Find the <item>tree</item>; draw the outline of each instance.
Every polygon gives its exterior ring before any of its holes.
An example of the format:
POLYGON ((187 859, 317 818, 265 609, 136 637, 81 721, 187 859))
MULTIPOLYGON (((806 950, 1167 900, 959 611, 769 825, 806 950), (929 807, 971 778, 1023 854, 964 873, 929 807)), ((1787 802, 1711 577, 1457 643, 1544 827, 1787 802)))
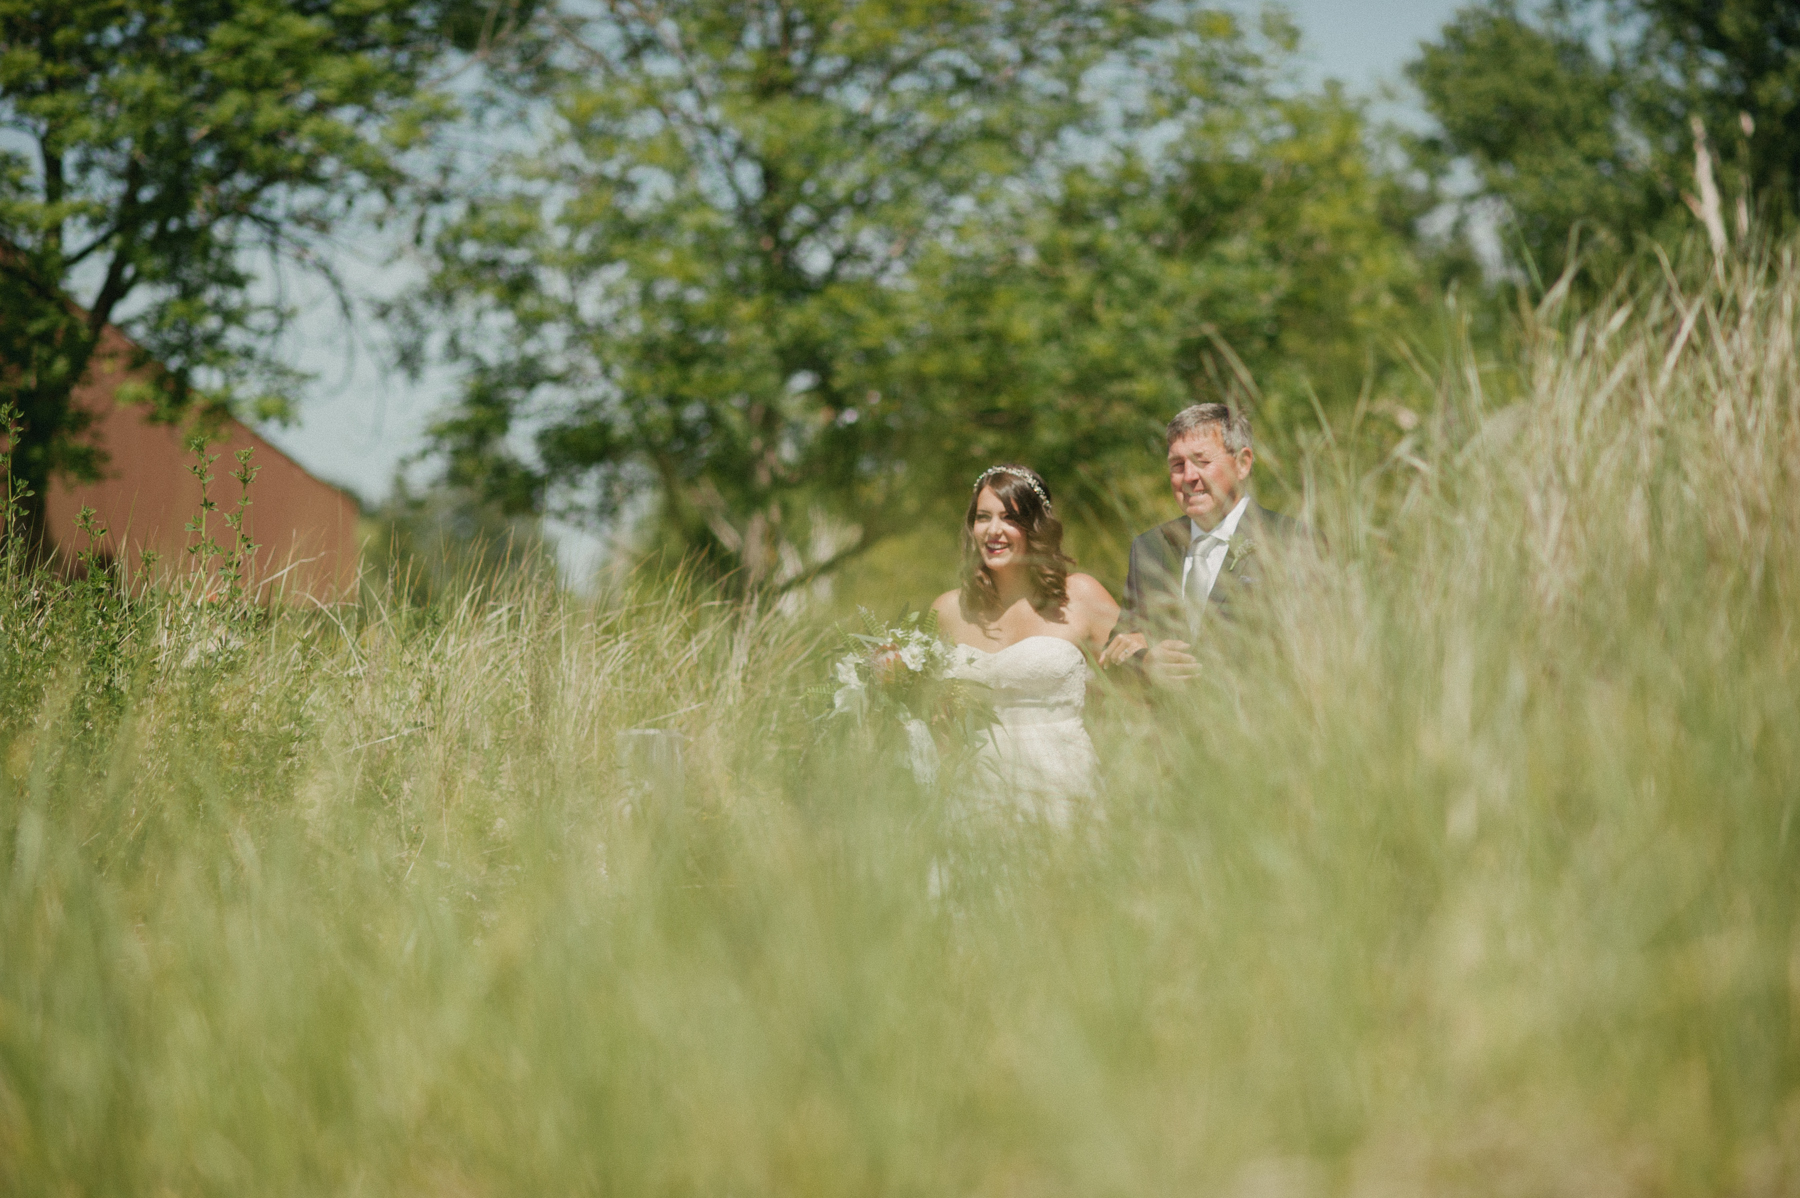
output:
POLYGON ((1172 413, 1192 402, 1222 399, 1253 409, 1265 434, 1312 420, 1315 401, 1328 408, 1348 406, 1382 365, 1383 339, 1402 336, 1430 286, 1413 245, 1422 199, 1381 163, 1360 107, 1334 87, 1315 95, 1283 95, 1264 77, 1238 78, 1221 98, 1206 77, 1141 81, 1171 100, 1161 148, 1067 170, 1050 193, 1019 206, 928 259, 922 272, 928 327, 902 364, 912 393, 937 396, 932 410, 964 414, 939 423, 937 443, 916 449, 914 456, 953 463, 959 475, 996 460, 1021 457, 1053 477, 1104 490, 1114 469, 1137 470, 1172 413))
POLYGON ((1743 174, 1746 192, 1760 204, 1765 215, 1784 224, 1800 212, 1800 9, 1789 0, 1637 0, 1625 10, 1644 19, 1645 31, 1634 58, 1638 71, 1665 80, 1669 99, 1664 121, 1698 115, 1715 137, 1735 143, 1746 117, 1750 128, 1743 130, 1742 158, 1726 155, 1727 166, 1743 174))
POLYGON ((1466 166, 1477 181, 1470 199, 1489 201, 1502 213, 1502 232, 1513 260, 1548 278, 1560 272, 1576 242, 1594 278, 1610 278, 1622 260, 1691 226, 1685 212, 1695 191, 1695 121, 1726 191, 1743 199, 1743 225, 1754 208, 1778 226, 1794 216, 1800 169, 1800 11, 1782 0, 1560 0, 1527 14, 1512 0, 1486 0, 1463 9, 1406 69, 1440 129, 1417 144, 1418 162, 1442 181, 1466 166))
POLYGON ((1471 165, 1483 196, 1502 205, 1508 248, 1550 278, 1563 269, 1572 229, 1586 229, 1590 259, 1599 243, 1615 254, 1632 251, 1635 233, 1656 228, 1675 200, 1657 180, 1673 147, 1637 136, 1640 114, 1634 111, 1626 68, 1601 60, 1588 33, 1562 12, 1535 24, 1520 16, 1509 0, 1464 8, 1407 69, 1442 132, 1421 142, 1422 156, 1436 175, 1447 174, 1458 160, 1471 165))
POLYGON ((1303 208, 1262 194, 1283 172, 1249 164, 1240 196, 1189 197, 1186 216, 1167 197, 1212 188, 1202 161, 1303 144, 1297 125, 1349 107, 1276 109, 1293 28, 1272 18, 1259 39, 1228 14, 1193 4, 1146 6, 1073 0, 1012 4, 768 0, 753 4, 616 2, 558 20, 566 38, 520 101, 552 134, 508 163, 431 241, 432 283, 407 318, 421 335, 441 328, 468 381, 460 406, 436 431, 450 479, 525 508, 560 505, 565 514, 612 517, 646 496, 671 540, 747 586, 793 587, 865 549, 954 492, 978 455, 1038 453, 1065 462, 1074 447, 1141 441, 1191 389, 1181 376, 1240 329, 1195 312, 1246 304, 1270 322, 1281 305, 1232 291, 1281 275, 1274 222, 1303 208), (1233 277, 1233 255, 1258 263, 1233 277))
POLYGON ((162 370, 152 392, 168 415, 202 394, 212 403, 281 398, 291 379, 267 348, 288 313, 263 292, 251 253, 323 270, 318 250, 335 225, 369 195, 389 194, 401 179, 395 157, 444 106, 426 85, 426 73, 455 39, 471 50, 495 28, 473 0, 0 0, 0 183, 0 395, 22 411, 26 429, 12 459, 19 477, 37 493, 34 522, 53 472, 91 478, 102 463, 81 437, 85 417, 70 404, 109 323, 120 325, 162 370))

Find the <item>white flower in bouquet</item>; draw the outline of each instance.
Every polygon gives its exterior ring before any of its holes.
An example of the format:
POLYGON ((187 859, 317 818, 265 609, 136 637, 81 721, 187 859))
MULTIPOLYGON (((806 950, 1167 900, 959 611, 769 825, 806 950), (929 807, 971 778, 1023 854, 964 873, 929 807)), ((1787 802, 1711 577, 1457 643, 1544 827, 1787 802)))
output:
POLYGON ((838 685, 833 696, 833 711, 840 714, 859 712, 866 698, 866 688, 856 655, 846 655, 834 665, 834 678, 838 685))

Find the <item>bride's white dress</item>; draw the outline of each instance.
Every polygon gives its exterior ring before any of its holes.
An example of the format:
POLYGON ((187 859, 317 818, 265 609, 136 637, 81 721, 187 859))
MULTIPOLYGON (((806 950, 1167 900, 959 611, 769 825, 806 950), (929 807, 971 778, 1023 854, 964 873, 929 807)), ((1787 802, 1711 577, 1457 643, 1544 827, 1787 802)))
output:
POLYGON ((972 807, 985 813, 1038 818, 1060 828, 1069 825, 1095 798, 1098 775, 1096 754, 1082 719, 1089 669, 1086 657, 1076 644, 1053 636, 1037 634, 994 652, 959 644, 952 675, 983 687, 997 719, 984 734, 967 787, 963 788, 972 807))

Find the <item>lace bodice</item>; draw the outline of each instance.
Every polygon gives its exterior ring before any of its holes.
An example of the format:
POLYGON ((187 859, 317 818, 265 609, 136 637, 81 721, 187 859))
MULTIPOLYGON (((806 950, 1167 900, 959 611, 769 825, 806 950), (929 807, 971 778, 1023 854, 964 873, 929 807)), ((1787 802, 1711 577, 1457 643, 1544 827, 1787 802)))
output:
POLYGON ((1084 654, 1076 644, 1050 635, 1036 635, 991 653, 972 646, 958 645, 954 676, 985 686, 998 718, 1002 724, 1017 725, 1081 719, 1089 668, 1084 654))
POLYGON ((953 676, 984 686, 996 720, 987 730, 965 787, 972 811, 1042 819, 1052 825, 1066 828, 1097 791, 1097 760, 1082 720, 1089 666, 1080 646, 1056 637, 1038 634, 991 653, 971 646, 957 646, 953 676))

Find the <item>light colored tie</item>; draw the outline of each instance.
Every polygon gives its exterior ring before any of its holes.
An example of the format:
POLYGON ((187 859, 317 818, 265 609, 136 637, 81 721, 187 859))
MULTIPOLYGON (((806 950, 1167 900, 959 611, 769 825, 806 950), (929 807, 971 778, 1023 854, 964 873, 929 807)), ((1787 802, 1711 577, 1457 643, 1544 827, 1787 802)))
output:
POLYGON ((1189 616, 1190 632, 1196 631, 1204 612, 1209 594, 1207 558, 1214 545, 1226 542, 1214 532, 1207 532, 1192 540, 1189 547, 1189 562, 1184 590, 1184 595, 1189 616))

